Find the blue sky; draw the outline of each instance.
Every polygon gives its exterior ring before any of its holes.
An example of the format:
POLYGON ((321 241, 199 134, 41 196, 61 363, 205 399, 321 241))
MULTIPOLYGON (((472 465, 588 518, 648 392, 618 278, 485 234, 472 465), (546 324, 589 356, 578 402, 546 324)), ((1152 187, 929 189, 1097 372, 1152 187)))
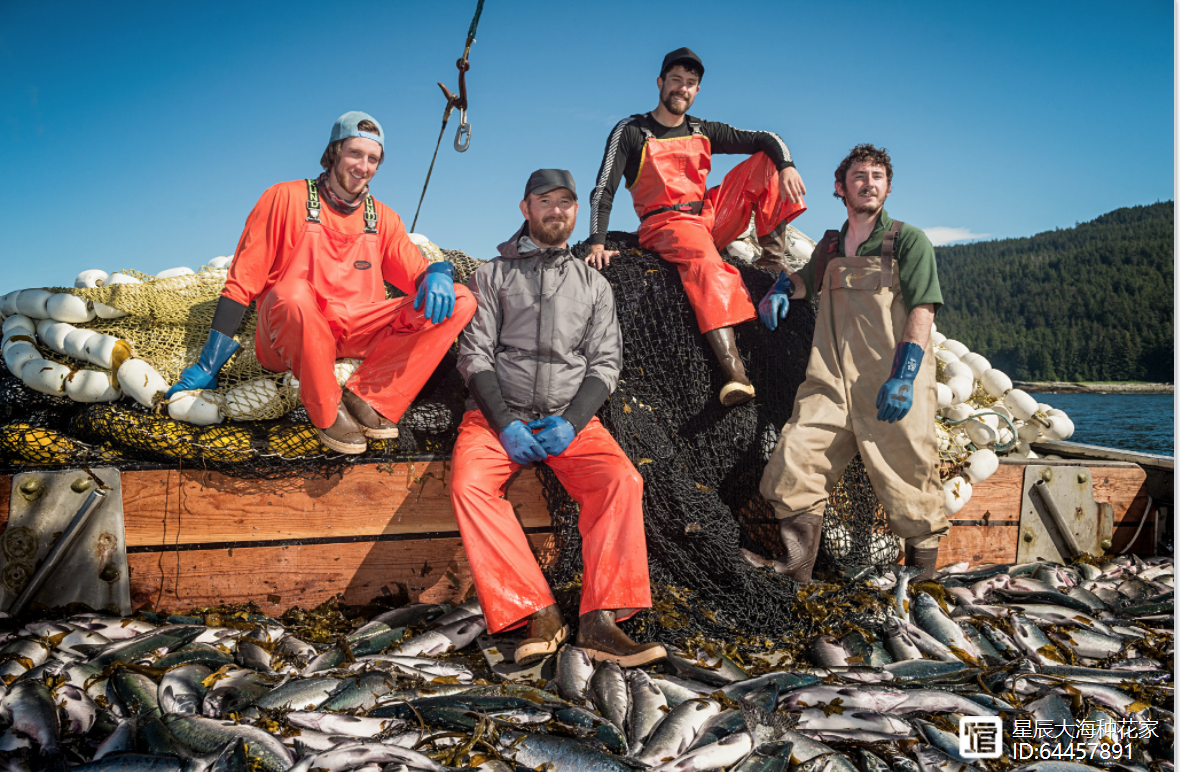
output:
MULTIPOLYGON (((890 214, 947 238, 1025 236, 1086 221, 1115 208, 1172 199, 1174 187, 1173 4, 1139 0, 1118 7, 1096 2, 752 2, 694 7, 646 0, 549 3, 486 1, 469 72, 472 148, 461 156, 450 147, 457 116, 449 126, 417 229, 441 245, 487 259, 519 223, 518 203, 527 174, 538 167, 569 167, 587 199, 608 133, 620 118, 655 107, 658 66, 665 51, 687 44, 701 56, 708 70, 692 114, 744 128, 773 130, 785 137, 809 190, 809 209, 794 224, 814 238, 843 221, 843 207, 831 196, 833 170, 852 145, 868 141, 889 148, 896 168, 890 214)), ((388 158, 373 183, 373 193, 411 222, 437 135, 444 101, 434 81, 457 88, 456 66, 476 1, 354 3, 22 3, 0 0, 0 167, 6 171, 0 202, 5 290, 67 284, 83 269, 158 271, 232 253, 253 202, 274 182, 314 175, 333 120, 346 110, 365 109, 385 124, 388 158)), ((619 192, 611 227, 635 229, 629 193, 619 192)), ((714 183, 739 158, 717 157, 714 183)), ((589 211, 583 208, 575 238, 585 238, 589 211)))

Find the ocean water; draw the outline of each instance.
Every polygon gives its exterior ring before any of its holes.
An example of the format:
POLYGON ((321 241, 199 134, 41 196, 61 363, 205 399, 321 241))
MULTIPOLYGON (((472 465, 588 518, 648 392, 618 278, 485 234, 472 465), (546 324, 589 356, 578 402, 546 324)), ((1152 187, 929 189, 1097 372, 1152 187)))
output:
POLYGON ((1036 399, 1066 412, 1075 425, 1075 433, 1070 441, 1136 451, 1174 456, 1174 395, 1069 394, 1037 393, 1031 395, 1036 399))

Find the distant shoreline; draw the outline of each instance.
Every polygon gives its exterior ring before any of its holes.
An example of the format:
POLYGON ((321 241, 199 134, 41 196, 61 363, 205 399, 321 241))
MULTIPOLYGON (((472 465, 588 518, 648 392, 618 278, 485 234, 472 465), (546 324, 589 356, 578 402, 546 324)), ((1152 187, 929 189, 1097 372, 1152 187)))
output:
POLYGON ((1174 394, 1174 384, 1156 383, 1122 383, 1118 382, 1104 383, 1050 382, 1025 382, 1015 381, 1014 386, 1030 393, 1094 394, 1174 394))

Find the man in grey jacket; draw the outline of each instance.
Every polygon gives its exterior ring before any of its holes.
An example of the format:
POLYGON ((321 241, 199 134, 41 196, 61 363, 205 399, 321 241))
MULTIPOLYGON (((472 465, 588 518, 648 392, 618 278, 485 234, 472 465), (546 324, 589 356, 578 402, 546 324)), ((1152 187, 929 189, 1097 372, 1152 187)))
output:
POLYGON ((623 349, 610 285, 598 272, 573 256, 567 244, 579 209, 573 178, 566 170, 542 169, 530 176, 520 208, 527 222, 499 249, 500 256, 480 267, 467 285, 477 300, 476 316, 460 336, 458 367, 472 395, 453 452, 452 502, 490 633, 497 633, 527 624, 529 637, 516 648, 516 662, 526 665, 554 652, 570 634, 511 506, 503 496, 506 482, 524 463, 547 463, 580 507, 579 528, 583 538, 584 571, 577 642, 595 661, 610 660, 629 667, 662 660, 667 654, 660 644, 635 644, 615 623, 652 604, 642 510, 642 477, 594 414, 617 385, 623 349))

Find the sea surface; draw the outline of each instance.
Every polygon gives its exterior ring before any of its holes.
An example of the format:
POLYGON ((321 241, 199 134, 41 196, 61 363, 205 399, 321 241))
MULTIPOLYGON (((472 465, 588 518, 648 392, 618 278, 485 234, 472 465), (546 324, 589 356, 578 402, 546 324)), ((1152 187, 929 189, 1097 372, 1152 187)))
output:
POLYGON ((1069 394, 1037 393, 1031 395, 1036 399, 1066 412, 1075 425, 1075 434, 1069 439, 1075 442, 1174 456, 1174 395, 1090 394, 1069 394))

